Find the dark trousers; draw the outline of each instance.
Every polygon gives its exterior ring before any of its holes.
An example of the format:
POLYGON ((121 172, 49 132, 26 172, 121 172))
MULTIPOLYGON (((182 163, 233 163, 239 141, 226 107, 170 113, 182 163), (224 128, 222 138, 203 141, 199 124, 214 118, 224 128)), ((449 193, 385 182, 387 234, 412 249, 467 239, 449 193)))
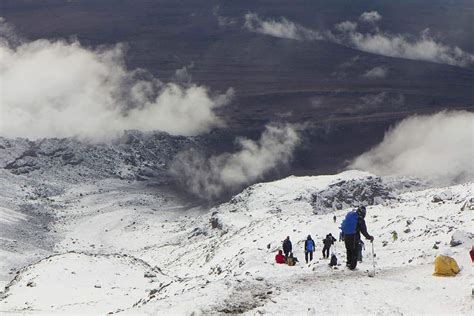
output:
POLYGON ((360 244, 359 243, 359 237, 355 234, 351 234, 353 235, 345 235, 344 238, 346 248, 347 266, 352 270, 356 268, 360 244))
POLYGON ((287 259, 289 255, 289 253, 292 251, 284 251, 285 258, 287 259))
POLYGON ((323 254, 323 258, 329 258, 330 246, 326 246, 326 244, 323 248, 322 252, 323 254))
POLYGON ((305 257, 306 263, 313 260, 313 252, 311 251, 312 252, 305 251, 305 257), (309 257, 309 261, 308 262, 308 257, 309 257))

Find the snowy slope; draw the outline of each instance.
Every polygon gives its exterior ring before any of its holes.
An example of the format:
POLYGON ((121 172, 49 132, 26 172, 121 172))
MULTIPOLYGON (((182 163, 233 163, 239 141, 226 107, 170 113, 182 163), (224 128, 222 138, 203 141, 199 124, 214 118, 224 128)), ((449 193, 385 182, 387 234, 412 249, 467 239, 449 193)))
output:
MULTIPOLYGON (((470 260, 468 254, 472 241, 472 213, 465 206, 466 200, 474 194, 472 183, 443 188, 421 190, 415 183, 405 180, 383 179, 364 172, 349 171, 333 176, 305 177, 291 177, 277 181, 253 185, 234 197, 228 202, 206 211, 184 203, 160 190, 135 182, 113 179, 72 186, 50 198, 58 205, 52 227, 61 238, 53 247, 57 255, 22 268, 1 296, 0 311, 75 312, 112 312, 180 314, 246 313, 251 314, 322 314, 357 313, 385 314, 390 313, 467 314, 471 312, 470 260), (334 270, 328 267, 328 261, 321 258, 322 238, 330 232, 337 237, 340 222, 347 211, 348 204, 369 204, 367 222, 369 233, 375 236, 377 276, 369 279, 366 272, 371 268, 370 243, 366 243, 364 261, 355 272, 344 269, 345 256, 342 243, 337 242, 336 249, 341 266, 334 270), (463 269, 456 278, 437 278, 432 276, 435 243, 441 248, 449 245, 453 234, 462 236, 464 243, 452 248, 454 256, 463 269), (274 264, 274 256, 287 234, 292 238, 296 256, 303 261, 303 241, 309 233, 317 243, 316 259, 308 266, 301 263, 294 267, 274 264), (59 293, 63 287, 74 289, 70 294, 59 293), (392 240, 392 231, 398 232, 398 240, 392 240), (401 193, 394 187, 404 187, 408 192, 401 193)), ((14 214, 12 218, 22 220, 14 214)))
MULTIPOLYGON (((63 236, 57 232, 61 228, 51 223, 57 222, 62 211, 68 212, 70 204, 74 202, 76 197, 69 194, 79 188, 88 188, 100 191, 107 181, 111 181, 114 188, 117 184, 122 187, 133 181, 138 181, 128 191, 148 185, 168 182, 168 165, 177 152, 188 146, 200 146, 191 138, 173 136, 159 132, 144 133, 136 131, 128 131, 112 142, 102 143, 85 141, 72 138, 56 139, 42 139, 34 141, 20 138, 12 139, 0 137, 0 286, 5 285, 12 277, 14 272, 24 265, 30 264, 54 253, 54 246, 63 236)), ((158 195, 154 192, 149 194, 158 195)))

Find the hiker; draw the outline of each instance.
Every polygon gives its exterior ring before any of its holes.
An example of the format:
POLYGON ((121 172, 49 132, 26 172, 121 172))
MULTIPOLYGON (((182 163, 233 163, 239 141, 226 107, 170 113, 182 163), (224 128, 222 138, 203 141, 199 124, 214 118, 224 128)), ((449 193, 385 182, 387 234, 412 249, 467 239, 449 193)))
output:
POLYGON ((470 254, 471 260, 474 264, 474 247, 473 245, 470 251, 470 254))
POLYGON ((450 248, 445 248, 436 256, 434 264, 435 264, 433 276, 454 276, 461 271, 456 261, 452 258, 452 254, 450 248))
MULTIPOLYGON (((344 234, 341 229, 339 236, 339 242, 343 241, 344 239, 344 234)), ((342 228, 340 227, 339 227, 340 229, 342 228)))
POLYGON ((283 242, 283 251, 285 255, 285 258, 288 258, 289 253, 292 252, 292 244, 288 235, 287 237, 283 242))
POLYGON ((359 240, 359 244, 358 259, 357 257, 358 261, 358 262, 362 262, 363 256, 362 251, 365 250, 365 245, 363 241, 361 240, 359 240))
POLYGON ((325 239, 323 239, 324 246, 322 251, 324 259, 329 258, 330 249, 336 240, 332 235, 330 232, 329 234, 327 234, 325 239))
POLYGON ((278 250, 278 254, 275 257, 275 262, 278 264, 282 264, 286 263, 285 256, 283 255, 282 250, 278 250))
POLYGON ((313 260, 313 253, 315 249, 315 243, 313 239, 312 240, 311 235, 308 235, 307 237, 307 241, 306 239, 304 247, 305 253, 305 258, 307 264, 308 262, 313 260))
POLYGON ((334 223, 336 223, 336 215, 334 215, 333 218, 334 223))
POLYGON ((360 246, 359 241, 361 240, 360 233, 361 233, 369 240, 373 243, 374 237, 370 235, 367 231, 366 222, 365 224, 366 208, 363 206, 361 206, 356 210, 348 212, 342 224, 341 225, 341 229, 344 234, 344 240, 346 248, 346 255, 347 261, 346 265, 350 270, 354 270, 357 265, 357 260, 358 250, 360 246))
POLYGON ((294 266, 298 261, 299 260, 295 257, 294 257, 292 252, 290 252, 288 257, 287 260, 287 264, 290 266, 294 266))
POLYGON ((391 234, 392 234, 392 238, 394 242, 398 240, 398 233, 396 231, 392 231, 391 234))
POLYGON ((330 261, 329 266, 332 267, 336 267, 337 265, 337 257, 335 253, 333 252, 332 252, 330 261))

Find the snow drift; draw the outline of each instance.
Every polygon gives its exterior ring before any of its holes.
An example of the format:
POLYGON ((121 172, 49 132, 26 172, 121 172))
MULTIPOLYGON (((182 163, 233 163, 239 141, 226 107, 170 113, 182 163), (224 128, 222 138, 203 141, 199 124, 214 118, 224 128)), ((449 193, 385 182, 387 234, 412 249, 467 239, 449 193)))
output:
POLYGON ((387 132, 382 143, 358 157, 350 164, 349 168, 365 170, 381 175, 412 175, 442 183, 461 183, 474 180, 473 160, 474 162, 474 113, 463 111, 453 111, 451 112, 442 112, 431 115, 412 116, 402 121, 392 129, 387 132))

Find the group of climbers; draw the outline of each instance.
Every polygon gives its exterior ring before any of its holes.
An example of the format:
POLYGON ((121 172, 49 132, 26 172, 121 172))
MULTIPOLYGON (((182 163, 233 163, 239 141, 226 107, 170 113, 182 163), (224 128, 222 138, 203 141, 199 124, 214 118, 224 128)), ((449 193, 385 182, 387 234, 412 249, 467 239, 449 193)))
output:
MULTIPOLYGON (((340 227, 339 241, 344 241, 346 252, 346 265, 350 270, 354 270, 357 266, 357 262, 362 262, 362 250, 365 249, 364 244, 361 238, 361 234, 372 243, 375 238, 367 232, 367 228, 365 220, 366 214, 366 209, 363 205, 356 209, 347 213, 340 227)), ((438 276, 455 276, 460 270, 449 249, 443 249, 435 259, 435 270, 433 275, 438 276)), ((282 245, 283 251, 279 250, 275 258, 276 263, 282 264, 295 265, 298 260, 293 255, 293 247, 289 236, 287 236, 282 245)), ((309 234, 304 243, 305 260, 307 264, 313 260, 313 254, 317 245, 309 234)), ((323 240, 323 250, 322 248, 323 259, 328 259, 331 246, 337 241, 330 232, 323 240)), ((329 264, 331 266, 337 265, 337 259, 334 253, 329 264)), ((474 263, 474 245, 470 252, 471 259, 474 263)), ((392 233, 394 241, 399 238, 392 233)), ((336 215, 332 218, 336 223, 336 215)))
MULTIPOLYGON (((347 267, 353 271, 356 267, 358 261, 362 262, 362 249, 364 245, 360 235, 364 235, 368 240, 373 241, 374 237, 368 234, 365 221, 366 211, 365 206, 361 206, 355 210, 348 213, 340 226, 341 232, 339 240, 343 240, 346 248, 347 267)), ((293 247, 289 236, 287 236, 282 245, 283 251, 279 250, 275 258, 276 263, 286 263, 293 266, 298 261, 293 255, 293 247)), ((304 246, 305 260, 307 264, 313 260, 313 254, 316 248, 316 243, 309 234, 305 241, 304 246)), ((322 251, 323 259, 328 259, 329 257, 331 247, 337 240, 330 232, 323 240, 323 247, 322 251)), ((337 259, 335 256, 331 260, 330 265, 336 265, 337 259)), ((336 218, 334 215, 333 219, 335 223, 336 218)))
MULTIPOLYGON (((339 228, 340 228, 339 241, 344 241, 346 252, 346 266, 351 270, 356 269, 357 263, 362 261, 362 250, 366 248, 361 238, 361 234, 372 243, 374 241, 374 237, 368 233, 365 220, 366 214, 366 209, 363 205, 347 213, 339 228)), ((441 250, 435 258, 434 263, 434 276, 456 276, 461 270, 453 256, 450 249, 446 248, 441 250)), ((289 236, 287 236, 282 245, 283 251, 279 250, 275 258, 276 263, 283 264, 285 263, 291 266, 295 265, 298 261, 293 255, 293 247, 289 236)), ((307 264, 313 260, 313 254, 317 245, 309 234, 304 243, 305 260, 307 264)), ((323 259, 328 259, 331 246, 337 241, 330 232, 323 240, 323 247, 322 251, 323 259)), ((337 258, 334 252, 328 265, 332 267, 337 265, 337 258)), ((394 242, 398 240, 398 236, 396 231, 392 231, 392 238, 394 242)), ((470 252, 470 258, 474 264, 474 245, 470 252)), ((471 294, 474 298, 474 287, 471 294)), ((336 222, 335 214, 332 219, 336 222)), ((375 274, 375 263, 374 265, 374 276, 375 274)))
MULTIPOLYGON (((298 260, 297 258, 293 256, 293 249, 291 241, 289 236, 287 236, 282 245, 283 251, 278 249, 278 253, 275 257, 275 262, 281 264, 286 263, 289 265, 295 265, 298 260)), ((316 248, 316 243, 309 234, 305 241, 304 246, 305 260, 307 264, 313 260, 313 254, 316 248)), ((330 248, 336 240, 330 232, 323 241, 324 246, 323 249, 323 258, 329 258, 329 252, 330 248)))
MULTIPOLYGON (((275 263, 286 263, 289 265, 295 265, 298 260, 297 258, 293 256, 293 246, 290 239, 290 236, 287 236, 283 242, 283 251, 278 249, 278 253, 275 257, 275 263)), ((316 249, 316 244, 309 234, 304 243, 304 255, 306 263, 313 261, 313 254, 316 249)), ((323 240, 324 247, 323 248, 323 258, 329 258, 329 251, 336 240, 330 232, 323 240)))

